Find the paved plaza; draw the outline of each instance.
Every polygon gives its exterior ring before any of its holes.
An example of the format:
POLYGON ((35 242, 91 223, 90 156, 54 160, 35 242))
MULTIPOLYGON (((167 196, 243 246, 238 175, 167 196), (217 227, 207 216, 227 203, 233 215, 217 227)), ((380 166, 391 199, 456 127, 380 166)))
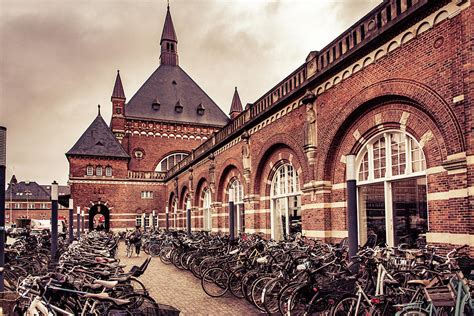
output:
MULTIPOLYGON (((194 277, 191 272, 178 270, 174 265, 164 265, 158 257, 152 259, 152 260, 144 275, 139 278, 146 286, 153 298, 159 303, 173 306, 180 310, 182 315, 259 315, 259 311, 244 299, 237 299, 231 293, 227 293, 224 297, 218 298, 209 297, 202 289, 200 280, 194 277)), ((140 257, 136 257, 128 258, 124 256, 125 252, 123 242, 119 250, 119 257, 122 263, 127 265, 126 271, 133 265, 139 265, 146 259, 147 255, 143 252, 140 257)))

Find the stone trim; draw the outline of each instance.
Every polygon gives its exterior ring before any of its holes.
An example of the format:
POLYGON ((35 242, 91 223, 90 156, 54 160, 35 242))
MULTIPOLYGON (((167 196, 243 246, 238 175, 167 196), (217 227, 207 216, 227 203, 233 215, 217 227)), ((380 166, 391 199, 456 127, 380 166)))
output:
POLYGON ((463 245, 467 244, 471 247, 474 247, 474 235, 466 234, 441 233, 432 232, 428 232, 427 234, 426 232, 426 239, 428 243, 446 243, 458 245, 463 245))
POLYGON ((429 193, 427 195, 427 199, 429 203, 431 201, 446 200, 454 198, 466 198, 470 196, 474 196, 474 187, 470 187, 468 188, 458 189, 441 192, 429 193))
POLYGON ((303 229, 303 235, 307 237, 318 238, 344 238, 348 237, 348 231, 341 231, 337 230, 331 231, 308 230, 303 229))

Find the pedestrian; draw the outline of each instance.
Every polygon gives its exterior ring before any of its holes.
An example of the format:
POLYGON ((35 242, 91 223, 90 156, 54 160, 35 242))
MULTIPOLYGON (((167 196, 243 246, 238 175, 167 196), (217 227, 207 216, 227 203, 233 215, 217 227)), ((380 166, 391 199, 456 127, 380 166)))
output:
POLYGON ((140 256, 142 233, 139 225, 137 225, 135 230, 132 235, 133 235, 131 239, 132 240, 135 247, 136 254, 136 258, 140 256))

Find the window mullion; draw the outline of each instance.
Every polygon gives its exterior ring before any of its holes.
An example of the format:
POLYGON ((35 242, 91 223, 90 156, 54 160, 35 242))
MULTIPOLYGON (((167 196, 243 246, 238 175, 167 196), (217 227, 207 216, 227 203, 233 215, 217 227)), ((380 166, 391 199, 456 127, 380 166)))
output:
POLYGON ((373 150, 373 146, 374 145, 370 144, 367 147, 368 155, 368 165, 369 171, 368 180, 374 180, 374 163, 373 158, 374 160, 373 150))
POLYGON ((406 163, 405 174, 409 175, 410 174, 413 172, 412 165, 412 159, 411 142, 409 138, 405 136, 405 147, 406 153, 405 158, 406 156, 406 163))

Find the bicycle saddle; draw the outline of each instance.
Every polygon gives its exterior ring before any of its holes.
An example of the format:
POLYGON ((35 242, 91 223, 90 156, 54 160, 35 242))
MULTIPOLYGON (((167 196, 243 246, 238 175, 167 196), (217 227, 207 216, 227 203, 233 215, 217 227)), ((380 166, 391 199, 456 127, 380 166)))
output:
POLYGON ((410 280, 406 283, 412 285, 421 285, 426 287, 431 281, 429 280, 410 280))
POLYGON ((107 293, 96 293, 98 294, 92 293, 88 293, 83 296, 86 298, 90 298, 99 300, 104 301, 110 301, 117 305, 125 305, 130 303, 131 301, 127 299, 118 299, 110 297, 107 293))
POLYGON ((118 283, 118 281, 112 281, 98 280, 94 280, 94 283, 105 287, 111 289, 115 287, 118 283))

